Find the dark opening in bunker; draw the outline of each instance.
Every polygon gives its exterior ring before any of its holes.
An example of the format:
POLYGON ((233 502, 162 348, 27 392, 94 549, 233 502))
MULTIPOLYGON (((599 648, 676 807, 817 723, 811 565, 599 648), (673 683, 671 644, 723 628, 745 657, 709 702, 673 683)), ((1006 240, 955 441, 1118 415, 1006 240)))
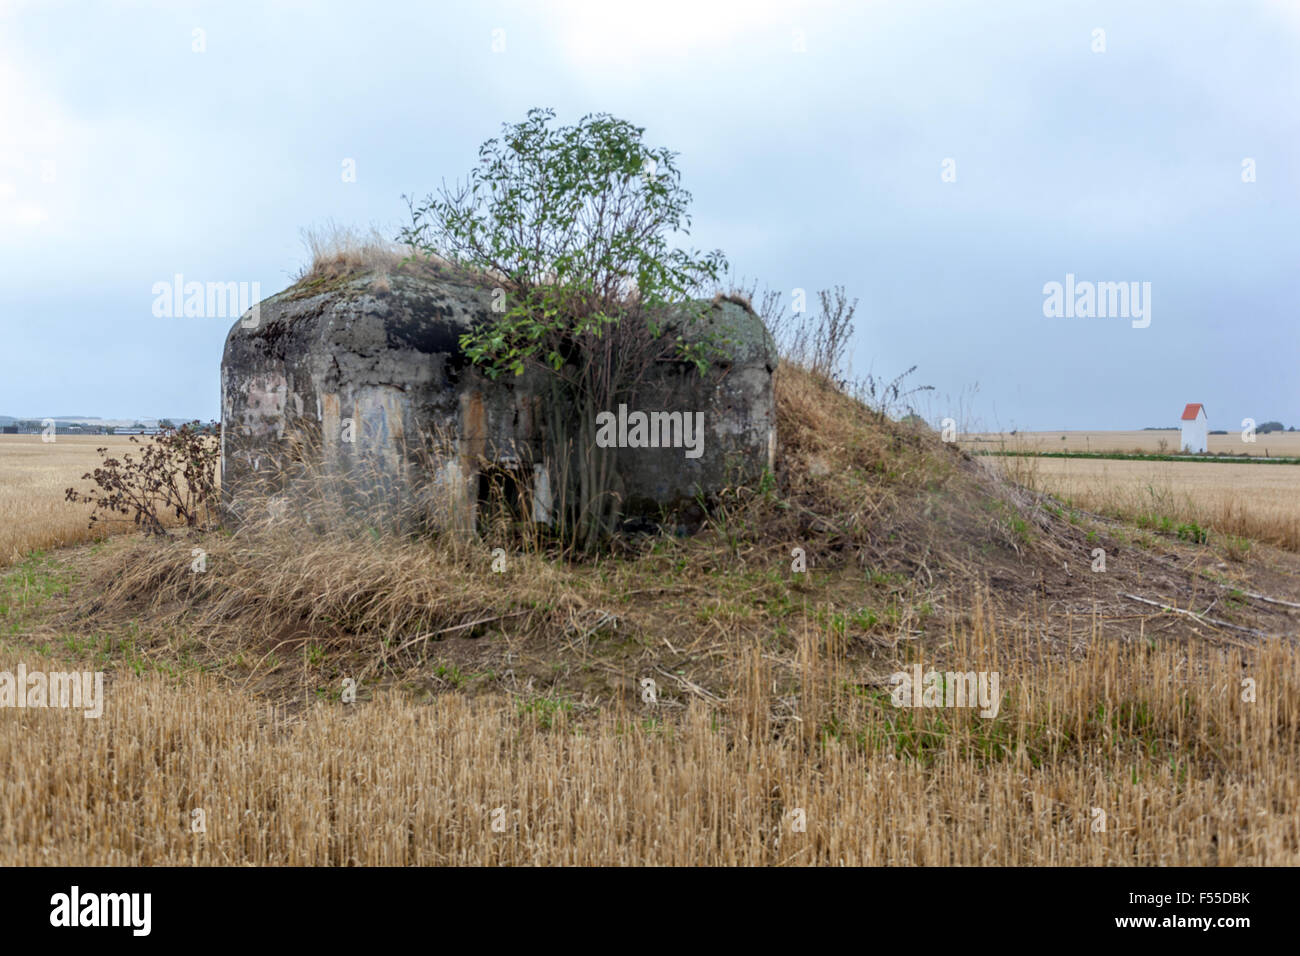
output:
POLYGON ((484 531, 499 522, 512 525, 525 521, 530 515, 529 496, 530 492, 524 469, 520 466, 508 464, 483 465, 479 470, 477 493, 477 511, 480 530, 484 531))

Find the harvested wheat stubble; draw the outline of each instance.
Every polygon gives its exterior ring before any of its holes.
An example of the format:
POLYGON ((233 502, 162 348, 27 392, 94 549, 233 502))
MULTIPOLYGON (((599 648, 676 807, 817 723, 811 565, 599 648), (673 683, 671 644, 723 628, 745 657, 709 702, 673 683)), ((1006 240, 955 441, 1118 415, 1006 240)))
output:
POLYGON ((1194 521, 1219 533, 1256 540, 1292 550, 1300 550, 1300 467, 1290 465, 1120 461, 1079 459, 1035 459, 1030 463, 1003 466, 1032 472, 1035 486, 1085 508, 1139 518, 1154 514, 1182 521, 1194 521))
MULTIPOLYGON (((92 506, 67 503, 64 491, 71 486, 86 492, 95 486, 82 477, 101 465, 103 458, 97 450, 105 447, 111 457, 129 454, 138 459, 142 445, 122 435, 59 435, 53 442, 43 442, 40 435, 0 435, 0 568, 13 564, 32 551, 65 547, 103 538, 112 533, 132 529, 130 518, 106 514, 94 529, 88 524, 92 506)), ((164 516, 164 523, 172 523, 170 516, 164 516)))
MULTIPOLYGON (((1113 430, 963 434, 958 438, 964 446, 972 450, 987 449, 1014 451, 1145 454, 1178 453, 1181 432, 1176 428, 1165 430, 1113 430)), ((1300 432, 1274 432, 1255 435, 1255 442, 1244 442, 1240 430, 1233 430, 1224 435, 1208 435, 1208 450, 1209 454, 1246 455, 1264 457, 1300 457, 1300 432)))
POLYGON ((667 725, 646 721, 647 707, 574 723, 561 712, 545 723, 497 698, 441 697, 428 706, 388 693, 370 703, 317 705, 291 716, 197 676, 181 681, 121 674, 110 685, 105 716, 96 722, 67 711, 0 711, 0 763, 23 770, 0 781, 0 864, 154 865, 163 864, 964 864, 1294 864, 1300 861, 1298 718, 1300 677, 1295 656, 1277 645, 1267 646, 1247 672, 1236 653, 1110 645, 1068 665, 1005 671, 1006 703, 993 724, 949 712, 938 719, 870 704, 855 718, 844 698, 800 715, 825 727, 834 705, 842 730, 814 736, 765 718, 763 663, 755 656, 727 716, 696 700, 667 725), (1239 692, 1243 672, 1257 677, 1257 699, 1245 704, 1239 692), (207 833, 191 833, 192 810, 203 809, 207 833), (807 830, 793 827, 798 809, 807 830))
POLYGON ((126 438, 115 436, 59 436, 54 442, 42 442, 40 435, 0 435, 0 567, 12 564, 28 552, 84 542, 94 537, 88 527, 89 508, 65 503, 64 489, 80 482, 81 475, 94 469, 101 460, 95 449, 106 446, 118 452, 131 448, 126 438))

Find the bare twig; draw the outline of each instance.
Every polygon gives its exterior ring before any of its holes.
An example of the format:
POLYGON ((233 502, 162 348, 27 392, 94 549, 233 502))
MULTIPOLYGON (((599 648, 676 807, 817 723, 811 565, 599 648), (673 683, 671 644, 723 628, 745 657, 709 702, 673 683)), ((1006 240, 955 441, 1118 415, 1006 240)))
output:
POLYGON ((1250 591, 1240 592, 1251 598, 1273 604, 1294 608, 1300 608, 1300 603, 1297 603, 1269 597, 1265 595, 1250 591))
POLYGON ((1201 623, 1239 631, 1259 637, 1268 637, 1267 634, 1258 630, 1203 616, 1189 610, 1185 610, 1124 592, 1118 592, 1120 596, 1135 601, 1157 607, 1163 610, 1187 616, 1201 623))
POLYGON ((688 690, 700 697, 718 703, 723 703, 723 700, 700 686, 680 676, 667 671, 656 665, 655 669, 662 674, 677 681, 688 690))

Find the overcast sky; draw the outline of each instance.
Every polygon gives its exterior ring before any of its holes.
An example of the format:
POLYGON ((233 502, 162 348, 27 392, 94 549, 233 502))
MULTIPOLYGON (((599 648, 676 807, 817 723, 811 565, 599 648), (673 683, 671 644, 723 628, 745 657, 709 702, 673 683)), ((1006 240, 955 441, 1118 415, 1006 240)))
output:
POLYGON ((934 3, 592 2, 502 3, 0 3, 0 415, 218 416, 220 351, 232 319, 154 317, 155 282, 259 282, 264 297, 286 286, 304 258, 300 229, 331 219, 396 233, 406 214, 402 193, 423 193, 468 171, 480 143, 536 106, 554 106, 563 122, 606 111, 645 127, 648 142, 674 149, 694 201, 693 245, 724 250, 738 274, 788 293, 842 284, 859 300, 853 367, 888 377, 917 364, 912 383, 936 386, 921 411, 980 429, 1130 428, 1175 423, 1185 402, 1204 402, 1213 428, 1239 428, 1242 417, 1300 425, 1300 2, 934 3), (1150 325, 1136 329, 1129 318, 1044 317, 1045 283, 1150 282, 1150 325), (344 160, 355 161, 355 182, 344 182, 344 160))

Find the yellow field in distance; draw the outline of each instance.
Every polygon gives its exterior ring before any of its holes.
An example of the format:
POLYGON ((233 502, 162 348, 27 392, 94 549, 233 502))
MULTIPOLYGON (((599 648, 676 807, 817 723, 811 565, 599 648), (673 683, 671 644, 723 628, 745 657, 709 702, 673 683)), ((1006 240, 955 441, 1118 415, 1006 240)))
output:
POLYGON ((1132 520, 1154 516, 1195 523, 1223 534, 1253 539, 1291 550, 1300 550, 1300 465, 1275 464, 1014 457, 994 458, 1011 478, 1087 510, 1122 516, 1132 520))
MULTIPOLYGON (((1097 452, 1175 454, 1179 452, 1180 432, 1176 429, 1152 431, 1043 431, 1008 433, 972 433, 959 435, 959 444, 969 450, 994 450, 1048 452, 1097 452)), ((1254 443, 1243 442, 1239 428, 1224 435, 1210 435, 1207 440, 1209 453, 1275 457, 1300 457, 1300 432, 1275 432, 1257 435, 1254 443)))
POLYGON ((120 454, 136 448, 126 436, 96 435, 59 435, 54 442, 43 442, 40 435, 0 435, 0 567, 10 564, 32 550, 42 550, 85 542, 92 538, 87 522, 92 508, 66 503, 64 492, 70 485, 87 492, 93 488, 93 482, 80 480, 82 475, 93 470, 102 461, 95 449, 105 446, 120 454))

